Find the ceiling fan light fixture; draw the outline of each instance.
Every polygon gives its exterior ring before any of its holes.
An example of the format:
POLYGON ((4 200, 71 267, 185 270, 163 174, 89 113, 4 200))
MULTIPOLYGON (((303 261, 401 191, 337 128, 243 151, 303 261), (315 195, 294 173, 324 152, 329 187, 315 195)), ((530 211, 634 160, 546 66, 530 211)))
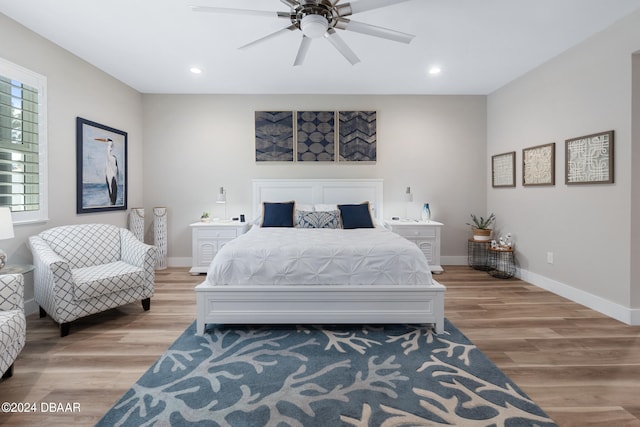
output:
POLYGON ((324 36, 328 29, 328 20, 323 16, 314 14, 310 14, 303 17, 300 23, 300 28, 305 36, 312 38, 319 38, 324 36))
MULTIPOLYGON (((239 48, 244 49, 273 38, 281 34, 291 31, 299 31, 303 34, 298 53, 294 62, 294 66, 302 65, 312 39, 326 38, 348 62, 354 65, 360 61, 356 54, 342 39, 335 30, 354 32, 408 44, 415 36, 379 26, 354 21, 349 18, 353 14, 394 5, 410 0, 357 0, 353 2, 349 0, 280 0, 284 5, 288 6, 290 10, 286 12, 275 12, 275 17, 289 20, 291 25, 244 45, 239 48)), ((274 12, 258 10, 197 6, 192 6, 193 11, 204 12, 273 16, 274 12)))

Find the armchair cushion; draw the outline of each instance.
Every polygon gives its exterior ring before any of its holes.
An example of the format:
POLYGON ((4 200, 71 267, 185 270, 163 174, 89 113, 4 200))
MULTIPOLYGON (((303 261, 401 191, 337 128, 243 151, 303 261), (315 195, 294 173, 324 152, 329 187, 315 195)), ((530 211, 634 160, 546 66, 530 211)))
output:
POLYGON ((144 286, 145 280, 145 274, 144 270, 138 267, 122 261, 116 261, 116 262, 88 267, 74 269, 72 273, 75 284, 74 289, 74 295, 77 300, 84 300, 131 288, 131 287, 144 286))
POLYGON ((24 347, 26 340, 26 320, 24 312, 23 285, 23 279, 22 275, 16 274, 8 274, 4 275, 0 275, 0 372, 3 376, 7 373, 11 373, 10 369, 18 355, 24 347))

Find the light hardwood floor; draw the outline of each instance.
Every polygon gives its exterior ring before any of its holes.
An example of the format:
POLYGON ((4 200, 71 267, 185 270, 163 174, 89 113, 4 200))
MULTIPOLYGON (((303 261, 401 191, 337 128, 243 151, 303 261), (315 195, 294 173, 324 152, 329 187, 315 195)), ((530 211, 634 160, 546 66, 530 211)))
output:
MULTIPOLYGON (((444 274, 435 277, 446 286, 446 316, 561 426, 640 426, 640 327, 630 327, 579 305, 516 279, 500 280, 465 266, 446 266, 444 274)), ((27 345, 17 360, 13 378, 0 382, 0 402, 35 403, 38 412, 30 414, 0 414, 0 426, 92 426, 153 363, 195 318, 195 296, 192 287, 202 281, 205 276, 190 276, 186 269, 170 268, 156 273, 156 292, 149 312, 143 312, 140 304, 133 304, 73 322, 69 336, 60 339, 58 327, 48 318, 39 320, 37 314, 28 317, 27 345), (52 412, 50 404, 79 405, 80 412, 52 412)))

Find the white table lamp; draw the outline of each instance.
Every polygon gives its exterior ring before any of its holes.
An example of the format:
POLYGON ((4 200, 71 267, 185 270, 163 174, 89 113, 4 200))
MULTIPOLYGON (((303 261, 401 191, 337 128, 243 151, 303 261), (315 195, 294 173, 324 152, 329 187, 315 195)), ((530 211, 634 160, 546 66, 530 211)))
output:
MULTIPOLYGON (((9 207, 0 207, 0 240, 2 240, 14 238, 14 233, 12 219, 11 211, 9 207)), ((4 251, 0 249, 0 270, 4 267, 6 263, 7 255, 4 251)))
POLYGON ((413 195, 411 192, 411 188, 408 186, 405 191, 404 195, 405 207, 405 213, 404 218, 408 220, 408 216, 409 206, 413 201, 413 195))
POLYGON ((226 213, 226 189, 225 191, 223 187, 220 187, 216 202, 218 204, 223 204, 224 206, 224 215, 223 219, 226 219, 227 214, 226 213))

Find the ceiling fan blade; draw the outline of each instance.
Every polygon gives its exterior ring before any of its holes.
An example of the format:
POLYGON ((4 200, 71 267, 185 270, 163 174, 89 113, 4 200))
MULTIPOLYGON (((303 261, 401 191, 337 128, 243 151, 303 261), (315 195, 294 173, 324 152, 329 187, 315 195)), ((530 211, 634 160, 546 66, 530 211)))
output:
POLYGON ((299 7, 299 2, 295 0, 281 0, 281 2, 288 6, 292 9, 295 9, 298 5, 299 7))
POLYGON ((304 35, 303 35, 299 49, 296 57, 294 62, 294 66, 299 66, 303 64, 305 58, 310 46, 312 39, 304 35))
POLYGON ((245 49, 268 40, 282 34, 287 32, 288 31, 294 31, 298 29, 295 25, 291 25, 289 26, 281 29, 275 32, 258 39, 239 47, 239 49, 245 49))
POLYGON ((342 18, 338 22, 336 28, 358 33, 382 38, 408 44, 412 41, 415 35, 409 34, 386 28, 342 18))
POLYGON ((360 62, 360 60, 357 56, 351 49, 342 39, 332 27, 327 32, 325 36, 338 51, 353 65, 360 62))
POLYGON ((275 17, 282 18, 290 19, 290 12, 278 12, 257 10, 241 9, 229 8, 213 7, 192 5, 191 7, 192 11, 197 12, 202 12, 224 14, 250 15, 257 16, 275 17))
POLYGON ((410 0, 361 0, 353 3, 347 3, 336 6, 336 9, 340 17, 342 17, 367 11, 392 5, 408 1, 410 0))

